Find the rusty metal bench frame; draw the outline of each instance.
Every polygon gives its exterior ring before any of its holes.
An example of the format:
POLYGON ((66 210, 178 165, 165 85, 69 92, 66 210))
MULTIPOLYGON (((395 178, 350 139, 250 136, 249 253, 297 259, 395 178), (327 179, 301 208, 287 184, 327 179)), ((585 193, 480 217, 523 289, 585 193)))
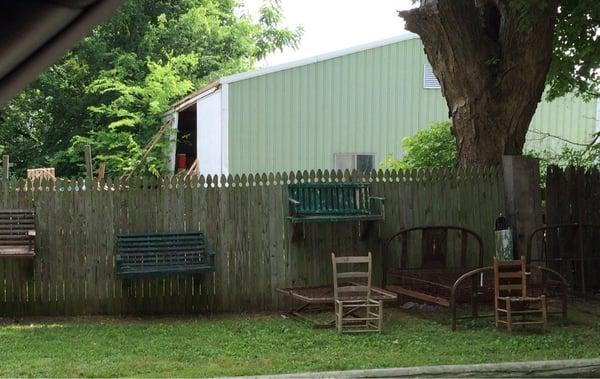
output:
POLYGON ((590 270, 588 265, 593 264, 597 266, 600 261, 600 255, 597 251, 594 255, 593 246, 586 245, 586 241, 590 237, 586 232, 597 233, 590 236, 592 237, 600 235, 600 225, 583 223, 567 223, 563 224, 551 224, 535 229, 530 235, 527 242, 527 263, 533 263, 542 264, 547 267, 551 267, 558 272, 564 272, 565 264, 570 264, 573 275, 573 282, 570 289, 576 291, 586 297, 589 291, 589 283, 586 279, 585 273, 590 270), (538 242, 541 249, 540 258, 533 258, 534 242, 538 242), (552 249, 558 256, 553 255, 548 252, 552 249))
MULTIPOLYGON (((465 228, 453 226, 426 226, 406 229, 395 234, 387 240, 385 245, 382 271, 384 276, 383 285, 385 289, 407 297, 434 304, 450 309, 451 323, 452 330, 456 330, 457 320, 466 319, 494 317, 493 314, 479 314, 479 304, 493 303, 494 290, 493 283, 493 266, 481 267, 483 262, 483 246, 481 238, 474 232, 465 228), (435 269, 427 268, 408 269, 406 257, 401 257, 401 268, 389 268, 388 263, 391 243, 397 238, 402 238, 402 248, 400 254, 406 255, 408 248, 407 236, 410 232, 427 231, 435 232, 441 230, 462 232, 461 257, 461 267, 444 267, 435 269), (466 266, 466 239, 469 235, 476 240, 478 253, 477 260, 480 267, 470 268, 466 266), (471 315, 458 317, 458 306, 463 302, 471 305, 471 315)), ((529 270, 534 270, 536 278, 539 276, 541 282, 530 285, 531 290, 553 298, 559 298, 561 303, 560 309, 549 313, 561 313, 565 319, 567 315, 567 282, 557 271, 541 266, 529 266, 529 270)), ((422 243, 422 249, 426 249, 426 243, 422 243)))

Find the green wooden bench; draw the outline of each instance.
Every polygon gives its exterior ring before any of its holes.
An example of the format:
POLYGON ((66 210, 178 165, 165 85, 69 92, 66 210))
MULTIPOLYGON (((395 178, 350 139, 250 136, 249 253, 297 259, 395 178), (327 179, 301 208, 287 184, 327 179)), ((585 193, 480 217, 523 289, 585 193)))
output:
POLYGON ((117 275, 124 278, 128 278, 185 274, 194 274, 214 271, 214 257, 215 253, 209 250, 203 233, 193 232, 189 233, 147 234, 123 234, 117 235, 117 248, 116 265, 117 275))
POLYGON ((357 221, 372 221, 384 219, 384 198, 370 196, 370 185, 366 183, 302 183, 288 185, 289 199, 289 220, 293 223, 328 222, 357 221))
POLYGON ((0 209, 0 258, 33 258, 35 255, 35 237, 36 233, 35 222, 35 212, 30 209, 0 209))

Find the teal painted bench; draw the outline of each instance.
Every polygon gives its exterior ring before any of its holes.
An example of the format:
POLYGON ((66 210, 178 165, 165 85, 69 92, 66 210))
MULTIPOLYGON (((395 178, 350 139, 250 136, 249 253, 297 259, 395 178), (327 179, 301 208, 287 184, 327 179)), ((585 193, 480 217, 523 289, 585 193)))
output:
POLYGON ((209 250, 204 234, 197 232, 189 233, 147 234, 121 234, 117 236, 116 272, 119 277, 126 278, 188 274, 194 274, 214 271, 214 257, 215 253, 209 250))
POLYGON ((289 220, 293 223, 328 222, 359 221, 372 221, 384 219, 384 198, 370 196, 370 184, 366 183, 303 183, 288 185, 289 199, 289 220))

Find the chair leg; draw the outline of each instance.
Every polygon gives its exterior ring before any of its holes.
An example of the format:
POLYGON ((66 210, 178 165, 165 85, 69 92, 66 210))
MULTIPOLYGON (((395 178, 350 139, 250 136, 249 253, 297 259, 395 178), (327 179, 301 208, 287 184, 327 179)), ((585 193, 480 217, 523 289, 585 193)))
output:
POLYGON ((338 330, 341 334, 344 330, 344 317, 345 309, 343 304, 340 304, 339 309, 339 328, 338 330))
POLYGON ((545 296, 542 296, 541 299, 542 312, 543 322, 543 331, 544 333, 547 332, 548 327, 547 322, 547 307, 546 300, 545 296))
POLYGON ((383 303, 380 299, 378 306, 378 332, 381 332, 382 330, 383 318, 383 303))
POLYGON ((500 313, 498 309, 498 299, 496 299, 495 302, 495 325, 497 330, 499 326, 499 313, 500 313))
POLYGON ((507 318, 507 330, 509 335, 512 334, 512 319, 511 302, 509 298, 506 302, 507 318))
POLYGON ((338 333, 341 333, 342 331, 342 318, 341 316, 343 312, 343 307, 337 302, 335 302, 335 313, 336 325, 338 333))

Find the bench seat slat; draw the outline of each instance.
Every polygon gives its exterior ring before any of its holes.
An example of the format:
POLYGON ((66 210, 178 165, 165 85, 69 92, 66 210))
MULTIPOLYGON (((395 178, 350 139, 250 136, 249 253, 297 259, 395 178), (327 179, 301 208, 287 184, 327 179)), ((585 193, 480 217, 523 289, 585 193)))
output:
POLYGON ((190 274, 214 272, 214 266, 208 265, 198 265, 196 266, 192 266, 170 267, 168 271, 166 271, 162 268, 156 269, 139 270, 137 267, 135 270, 124 270, 118 275, 126 279, 128 278, 151 277, 158 277, 171 275, 184 274, 188 275, 190 274))
POLYGON ((164 246, 159 247, 135 248, 118 248, 122 255, 133 254, 140 254, 155 255, 161 253, 176 255, 183 253, 190 253, 204 250, 206 248, 203 246, 190 246, 180 247, 172 246, 174 247, 164 246))
POLYGON ((117 255, 120 257, 154 257, 158 256, 179 257, 198 255, 198 250, 191 250, 159 250, 137 251, 122 251, 117 255))
POLYGON ((193 239, 189 238, 181 239, 152 239, 142 240, 140 239, 130 240, 118 238, 118 242, 122 244, 129 244, 133 245, 138 244, 144 244, 179 243, 197 243, 204 241, 200 239, 193 239))
POLYGON ((197 254, 190 254, 186 256, 175 256, 153 255, 155 256, 147 255, 143 256, 139 255, 138 256, 126 255, 121 255, 117 257, 117 261, 126 262, 128 261, 133 262, 160 262, 183 261, 194 261, 203 260, 206 258, 202 255, 197 254))
POLYGON ((140 271, 144 271, 149 269, 162 270, 168 273, 171 268, 179 266, 184 267, 190 267, 192 270, 194 266, 211 266, 211 262, 207 260, 201 261, 189 261, 163 262, 160 264, 154 264, 135 262, 128 262, 130 261, 120 263, 121 266, 120 271, 124 271, 127 266, 131 267, 133 271, 137 270, 140 271))
POLYGON ((0 219, 0 226, 3 227, 7 227, 21 225, 26 225, 33 226, 35 225, 35 221, 33 220, 13 219, 12 220, 6 219, 0 219))
POLYGON ((154 244, 142 245, 133 245, 135 246, 119 244, 118 246, 119 250, 125 253, 128 252, 132 252, 141 251, 139 252, 148 251, 167 251, 196 250, 203 249, 207 246, 204 244, 191 244, 177 245, 172 243, 170 244, 162 244, 158 245, 154 244))
POLYGON ((182 233, 178 234, 172 233, 170 234, 125 234, 127 235, 120 234, 116 236, 119 238, 125 240, 138 240, 136 239, 145 240, 150 240, 155 239, 159 240, 166 239, 184 239, 189 238, 193 239, 204 238, 194 233, 182 233))
POLYGON ((291 216, 287 218, 293 223, 318 222, 333 222, 356 221, 375 221, 384 219, 382 215, 335 215, 331 216, 327 215, 321 215, 319 216, 311 216, 297 217, 291 216))
POLYGON ((148 266, 165 266, 181 264, 183 265, 188 264, 192 265, 207 262, 209 261, 208 257, 199 259, 175 260, 156 260, 146 259, 142 260, 136 259, 124 259, 119 260, 120 264, 124 266, 129 265, 136 265, 141 267, 148 266))
POLYGON ((2 235, 1 231, 0 234, 0 243, 10 240, 25 241, 34 241, 34 238, 35 234, 31 235, 30 232, 34 232, 29 230, 22 233, 13 233, 9 235, 8 234, 2 235))
POLYGON ((12 232, 17 233, 25 233, 29 230, 33 230, 35 229, 34 225, 12 225, 8 227, 4 227, 0 225, 0 234, 8 233, 12 232))
POLYGON ((140 245, 157 245, 173 243, 178 244, 203 244, 206 242, 201 239, 184 239, 176 240, 178 239, 160 240, 144 240, 146 241, 138 240, 125 240, 118 238, 117 243, 123 245, 129 245, 133 246, 140 245))

